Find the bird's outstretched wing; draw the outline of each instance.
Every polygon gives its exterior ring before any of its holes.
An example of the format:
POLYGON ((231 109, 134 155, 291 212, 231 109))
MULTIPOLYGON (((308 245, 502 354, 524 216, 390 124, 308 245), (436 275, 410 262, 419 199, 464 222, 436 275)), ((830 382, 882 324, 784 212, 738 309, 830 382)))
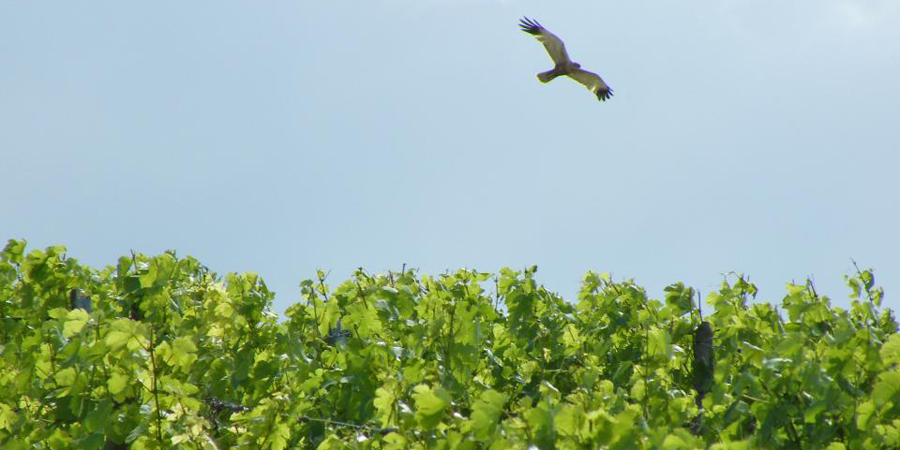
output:
POLYGON ((571 61, 570 60, 562 40, 552 33, 547 30, 540 24, 536 21, 525 17, 520 20, 520 27, 526 32, 535 36, 544 46, 555 64, 559 64, 571 61))
POLYGON ((613 91, 602 79, 599 75, 589 71, 583 70, 579 68, 572 71, 566 75, 583 85, 595 94, 600 101, 604 101, 613 95, 613 91))

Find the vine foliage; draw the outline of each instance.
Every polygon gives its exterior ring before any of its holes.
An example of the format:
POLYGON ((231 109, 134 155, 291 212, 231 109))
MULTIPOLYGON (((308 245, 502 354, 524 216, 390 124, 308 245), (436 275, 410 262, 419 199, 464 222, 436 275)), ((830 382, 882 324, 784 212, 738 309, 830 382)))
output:
POLYGON ((7 449, 362 449, 596 449, 732 449, 765 448, 887 449, 900 447, 900 340, 892 311, 879 307, 884 295, 869 269, 847 275, 851 307, 837 309, 808 282, 789 285, 779 307, 755 301, 756 287, 741 275, 730 275, 705 301, 712 313, 699 317, 696 291, 679 283, 666 287, 663 300, 652 299, 633 280, 613 281, 608 274, 587 273, 576 301, 568 303, 536 282, 536 267, 493 274, 464 270, 429 277, 409 270, 374 275, 361 270, 332 289, 322 271, 300 285, 303 298, 280 319, 269 310, 274 297, 258 274, 218 275, 191 257, 128 255, 100 271, 78 264, 61 245, 27 252, 25 241, 10 240, 0 256, 0 447, 7 449))

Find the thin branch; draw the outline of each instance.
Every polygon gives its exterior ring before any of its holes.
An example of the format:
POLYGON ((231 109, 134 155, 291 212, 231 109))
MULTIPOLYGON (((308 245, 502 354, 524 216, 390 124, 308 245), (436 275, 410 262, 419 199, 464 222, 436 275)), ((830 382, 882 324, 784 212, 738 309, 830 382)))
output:
MULTIPOLYGON (((335 420, 307 416, 302 414, 297 416, 298 421, 305 421, 314 422, 359 430, 365 430, 385 434, 400 431, 395 427, 378 427, 367 425, 357 424, 335 420)), ((251 411, 251 408, 241 404, 222 400, 215 397, 207 397, 206 401, 212 410, 217 411, 227 410, 234 413, 251 411)))
POLYGON ((366 425, 356 424, 334 420, 311 417, 304 415, 297 415, 298 421, 308 421, 332 425, 359 430, 365 430, 382 434, 386 434, 399 431, 399 429, 395 427, 389 427, 383 428, 366 425))

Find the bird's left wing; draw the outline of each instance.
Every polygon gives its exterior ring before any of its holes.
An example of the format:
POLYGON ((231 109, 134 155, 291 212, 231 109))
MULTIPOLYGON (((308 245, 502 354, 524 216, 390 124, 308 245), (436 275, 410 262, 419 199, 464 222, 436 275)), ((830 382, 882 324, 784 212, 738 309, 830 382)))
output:
POLYGON ((555 35, 547 30, 540 24, 536 21, 526 17, 520 20, 520 26, 522 30, 535 36, 544 46, 554 63, 558 64, 570 61, 563 41, 555 35))
POLYGON ((580 69, 576 69, 567 74, 567 75, 581 84, 594 93, 600 101, 604 101, 613 95, 612 89, 604 82, 600 76, 592 72, 580 69))

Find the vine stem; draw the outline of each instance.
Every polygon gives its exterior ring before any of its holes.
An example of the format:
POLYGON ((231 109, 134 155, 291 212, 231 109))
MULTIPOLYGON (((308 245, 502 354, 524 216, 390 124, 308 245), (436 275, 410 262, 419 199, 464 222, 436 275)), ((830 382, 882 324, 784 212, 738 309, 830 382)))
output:
MULTIPOLYGON (((317 418, 301 414, 296 416, 298 421, 307 421, 333 425, 341 427, 351 428, 359 430, 366 430, 386 434, 392 432, 397 432, 400 430, 395 427, 378 427, 361 424, 357 424, 330 419, 317 418)), ((205 402, 213 409, 218 410, 225 409, 234 412, 245 412, 253 410, 249 407, 238 403, 234 403, 221 400, 215 397, 207 397, 205 402)))
POLYGON ((869 287, 866 282, 863 278, 863 274, 855 260, 851 258, 853 264, 858 276, 863 283, 863 286, 866 292, 868 298, 870 302, 875 303, 873 298, 869 287))
POLYGON ((155 328, 151 325, 151 331, 150 348, 147 350, 150 355, 152 371, 151 389, 154 399, 157 423, 157 439, 160 446, 163 447, 162 428, 162 422, 159 399, 158 384, 158 378, 157 367, 155 359, 155 328))

